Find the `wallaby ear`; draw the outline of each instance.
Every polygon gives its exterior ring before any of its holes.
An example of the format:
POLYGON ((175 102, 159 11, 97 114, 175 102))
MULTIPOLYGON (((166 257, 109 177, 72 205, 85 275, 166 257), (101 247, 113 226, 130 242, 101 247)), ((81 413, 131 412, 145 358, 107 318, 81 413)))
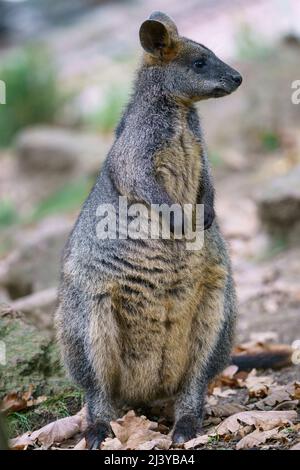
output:
POLYGON ((159 12, 155 12, 150 15, 149 19, 142 23, 139 33, 141 45, 145 51, 155 56, 163 56, 169 54, 176 46, 176 41, 178 38, 178 32, 175 23, 166 14, 159 12))

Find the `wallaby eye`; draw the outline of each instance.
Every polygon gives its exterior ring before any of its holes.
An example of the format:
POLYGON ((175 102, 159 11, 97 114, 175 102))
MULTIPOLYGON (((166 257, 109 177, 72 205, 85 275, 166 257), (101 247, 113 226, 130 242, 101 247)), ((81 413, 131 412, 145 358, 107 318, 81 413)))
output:
POLYGON ((199 73, 203 67, 206 63, 206 59, 204 58, 200 59, 199 59, 194 62, 193 63, 192 68, 193 66, 193 70, 197 73, 199 73))

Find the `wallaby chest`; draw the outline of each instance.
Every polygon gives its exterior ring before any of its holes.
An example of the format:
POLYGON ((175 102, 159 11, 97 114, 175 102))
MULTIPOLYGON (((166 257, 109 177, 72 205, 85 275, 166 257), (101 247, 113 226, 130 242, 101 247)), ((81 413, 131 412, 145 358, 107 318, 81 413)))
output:
POLYGON ((164 186, 170 195, 178 204, 195 204, 197 196, 200 174, 201 176, 201 144, 199 140, 189 127, 185 116, 180 116, 176 124, 174 135, 170 142, 155 155, 155 169, 157 176, 162 182, 164 186))

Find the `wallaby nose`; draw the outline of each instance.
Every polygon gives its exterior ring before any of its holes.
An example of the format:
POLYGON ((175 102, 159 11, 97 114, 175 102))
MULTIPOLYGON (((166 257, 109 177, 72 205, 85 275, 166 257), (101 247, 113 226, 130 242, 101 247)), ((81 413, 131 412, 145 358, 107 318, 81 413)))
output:
POLYGON ((236 75, 232 75, 232 78, 234 82, 238 85, 240 85, 242 82, 242 76, 239 74, 234 74, 236 75))

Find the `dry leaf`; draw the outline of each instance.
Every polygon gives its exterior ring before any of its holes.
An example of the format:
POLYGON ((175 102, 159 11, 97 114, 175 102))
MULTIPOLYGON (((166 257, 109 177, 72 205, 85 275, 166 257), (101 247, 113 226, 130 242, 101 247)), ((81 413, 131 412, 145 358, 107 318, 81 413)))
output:
POLYGON ((246 407, 237 403, 225 403, 223 404, 219 404, 207 407, 207 413, 211 415, 217 417, 227 417, 232 415, 246 410, 246 407))
POLYGON ((163 449, 166 448, 165 445, 161 444, 162 440, 166 442, 166 446, 170 447, 171 443, 171 439, 169 437, 158 432, 153 431, 145 429, 140 429, 133 433, 128 440, 125 447, 127 449, 139 449, 141 446, 150 441, 156 440, 160 442, 161 446, 159 448, 163 449))
POLYGON ((118 438, 106 438, 101 444, 101 450, 121 450, 124 448, 122 443, 120 442, 118 438))
POLYGON ((255 403, 255 407, 259 409, 265 409, 266 406, 270 406, 272 407, 278 404, 286 401, 290 401, 290 395, 287 391, 285 386, 280 386, 276 385, 269 390, 269 392, 268 396, 263 399, 258 401, 255 403))
POLYGON ((223 397, 224 398, 237 393, 235 390, 228 389, 226 390, 222 390, 221 387, 215 387, 213 390, 212 394, 215 396, 219 397, 223 397))
POLYGON ((34 386, 30 385, 28 391, 23 393, 17 392, 12 392, 4 397, 1 403, 0 409, 3 413, 8 414, 14 412, 23 410, 33 406, 35 406, 41 403, 48 398, 44 396, 41 396, 36 399, 32 398, 33 391, 33 387, 34 386))
POLYGON ((212 394, 215 387, 219 387, 226 386, 234 387, 238 386, 237 378, 238 378, 240 374, 247 376, 248 374, 243 372, 243 373, 239 372, 238 370, 238 366, 234 365, 229 366, 223 370, 223 372, 219 375, 211 382, 210 383, 208 387, 208 394, 212 394))
POLYGON ((169 449, 172 443, 172 441, 170 437, 164 436, 164 438, 156 438, 152 440, 139 445, 137 448, 139 450, 150 450, 154 449, 167 450, 169 449))
POLYGON ((230 433, 235 433, 239 431, 244 425, 254 426, 263 430, 269 430, 282 425, 289 424, 294 421, 297 417, 297 411, 247 411, 235 414, 229 417, 222 422, 216 429, 217 434, 222 435, 230 433))
POLYGON ((76 450, 87 450, 86 441, 86 439, 84 438, 82 439, 75 445, 73 449, 76 450))
POLYGON ((12 392, 4 397, 1 404, 1 411, 6 414, 13 412, 19 411, 24 409, 27 408, 27 400, 26 400, 16 392, 12 392))
POLYGON ((202 435, 188 441, 184 444, 184 448, 188 450, 188 449, 192 449, 205 444, 208 442, 210 436, 208 435, 202 435))
POLYGON ((206 405, 207 403, 208 407, 210 407, 214 406, 218 404, 218 399, 217 397, 212 395, 208 395, 207 397, 206 395, 206 405))
POLYGON ((231 365, 224 369, 221 375, 223 376, 221 377, 225 377, 231 379, 232 379, 237 372, 238 370, 238 366, 234 365, 231 365))
POLYGON ((87 429, 88 425, 87 418, 87 409, 86 405, 75 415, 80 418, 80 431, 83 432, 87 429))
POLYGON ((28 401, 32 399, 34 388, 32 384, 30 384, 27 392, 25 392, 22 396, 22 398, 28 402, 28 401))
POLYGON ((275 405, 274 410, 292 410, 297 408, 299 404, 299 400, 288 400, 290 401, 286 401, 279 403, 276 407, 275 405))
POLYGON ((13 450, 26 450, 29 446, 33 446, 34 445, 34 441, 32 440, 30 436, 30 432, 28 432, 16 438, 10 440, 9 443, 9 448, 13 450))
POLYGON ((290 449, 291 450, 300 450, 300 442, 296 443, 298 444, 293 445, 290 449))
POLYGON ((126 415, 120 419, 113 421, 110 423, 113 431, 116 437, 123 443, 127 442, 132 433, 138 429, 153 430, 157 429, 158 425, 156 422, 152 422, 148 420, 145 416, 136 416, 134 411, 128 411, 126 415))
POLYGON ((113 450, 140 449, 149 450, 154 448, 163 449, 168 449, 171 445, 171 441, 170 437, 157 431, 158 427, 158 423, 149 421, 145 416, 136 416, 133 410, 131 410, 122 418, 116 421, 110 423, 113 431, 116 437, 113 439, 107 438, 104 442, 101 447, 102 450, 113 450))
POLYGON ((300 401, 300 382, 294 382, 296 383, 292 384, 292 389, 291 394, 292 398, 297 399, 299 399, 300 401))
POLYGON ((27 403, 27 407, 36 406, 37 406, 42 403, 46 401, 49 398, 46 396, 39 396, 38 398, 34 399, 33 398, 28 401, 27 403))
POLYGON ((240 379, 238 381, 240 386, 244 386, 248 388, 249 396, 252 397, 261 398, 267 396, 269 389, 274 382, 273 378, 270 376, 257 376, 257 372, 254 368, 248 376, 244 381, 240 379))
POLYGON ((10 441, 10 449, 26 449, 29 445, 33 446, 37 442, 41 444, 46 448, 50 447, 54 443, 59 443, 71 437, 77 433, 81 431, 81 422, 82 418, 77 415, 57 420, 51 423, 32 433, 26 433, 10 441))
POLYGON ((236 447, 237 450, 251 448, 259 446, 259 445, 264 443, 269 439, 276 437, 274 436, 279 436, 278 429, 278 427, 276 428, 265 431, 261 431, 258 429, 255 430, 241 439, 237 444, 236 447))
POLYGON ((34 441, 38 440, 37 441, 41 443, 46 447, 50 447, 54 442, 58 443, 70 438, 81 430, 81 420, 80 416, 75 415, 71 416, 57 420, 32 433, 30 438, 34 441))

